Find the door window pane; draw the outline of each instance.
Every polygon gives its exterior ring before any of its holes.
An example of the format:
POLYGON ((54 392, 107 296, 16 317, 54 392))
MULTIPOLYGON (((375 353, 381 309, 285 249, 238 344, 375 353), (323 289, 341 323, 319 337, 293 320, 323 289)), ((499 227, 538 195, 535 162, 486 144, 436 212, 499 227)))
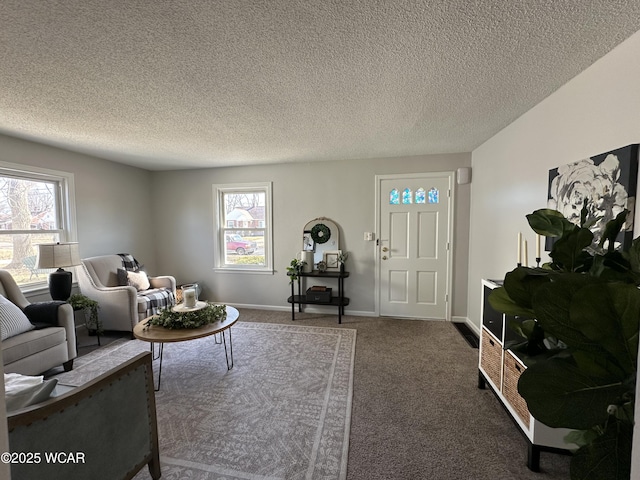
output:
POLYGON ((431 188, 428 193, 428 203, 432 204, 436 204, 439 203, 439 193, 438 189, 435 188, 431 188))
POLYGON ((397 205, 400 203, 399 198, 399 194, 398 190, 394 188, 394 189, 391 190, 390 195, 389 204, 393 205, 397 205))
POLYGON ((405 188, 404 192, 403 190, 402 203, 405 204, 412 204, 412 193, 411 189, 407 188, 405 188))

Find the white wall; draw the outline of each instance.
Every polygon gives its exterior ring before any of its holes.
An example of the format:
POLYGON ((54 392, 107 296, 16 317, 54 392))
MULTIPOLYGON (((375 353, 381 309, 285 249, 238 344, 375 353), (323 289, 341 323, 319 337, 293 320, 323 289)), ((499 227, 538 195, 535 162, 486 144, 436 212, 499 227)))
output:
POLYGON ((153 207, 150 197, 150 172, 85 155, 11 137, 0 135, 0 160, 14 163, 41 167, 73 173, 76 195, 77 231, 81 257, 126 252, 134 254, 151 269, 152 274, 155 266, 155 251, 152 216, 153 207))
MULTIPOLYGON (((310 220, 322 216, 332 219, 341 227, 341 249, 350 253, 347 267, 351 275, 345 282, 346 295, 352 299, 346 313, 371 314, 375 310, 374 291, 374 242, 363 241, 363 232, 375 232, 375 174, 447 171, 470 165, 470 154, 449 154, 388 159, 272 165, 153 173, 153 196, 159 269, 176 276, 178 283, 202 281, 207 299, 239 305, 256 305, 277 308, 289 308, 286 300, 290 292, 285 268, 301 249, 302 228, 310 220), (274 259, 275 275, 229 273, 213 273, 214 228, 213 223, 212 184, 273 181, 274 259)), ((456 214, 454 252, 454 286, 452 312, 454 316, 466 316, 469 207, 470 185, 461 185, 456 188, 456 214)))
MULTIPOLYGON (((473 177, 472 190, 468 306, 469 318, 476 326, 480 326, 480 279, 485 278, 504 278, 505 273, 515 268, 517 232, 525 232, 532 243, 533 235, 525 219, 525 214, 546 206, 548 171, 552 168, 631 144, 640 142, 640 89, 637 82, 640 76, 640 31, 538 105, 472 152, 473 177)), ((633 465, 640 465, 640 443, 636 442, 633 465)), ((636 203, 636 237, 640 229, 638 201, 636 203)), ((640 411, 640 405, 637 398, 636 411, 640 411)))
POLYGON ((525 215, 537 209, 546 207, 548 171, 553 168, 640 141, 640 89, 637 82, 640 77, 640 31, 538 105, 472 152, 473 177, 472 190, 469 279, 469 317, 476 325, 480 326, 480 279, 485 278, 503 278, 506 272, 515 268, 517 233, 522 231, 529 239, 530 246, 534 237, 526 221, 525 215))

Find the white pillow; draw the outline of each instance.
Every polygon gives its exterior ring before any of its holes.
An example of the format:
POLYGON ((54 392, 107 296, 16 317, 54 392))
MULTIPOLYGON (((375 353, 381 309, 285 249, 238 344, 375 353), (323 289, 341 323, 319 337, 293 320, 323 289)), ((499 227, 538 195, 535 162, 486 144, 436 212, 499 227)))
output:
POLYGON ((128 271, 128 277, 129 285, 133 286, 139 291, 146 290, 150 288, 150 283, 146 274, 144 271, 132 272, 134 271, 128 271))
POLYGON ((20 308, 4 297, 0 295, 0 336, 2 341, 9 338, 36 328, 30 322, 26 316, 20 308))
POLYGON ((6 390, 5 397, 7 411, 12 411, 42 402, 49 398, 58 381, 57 379, 43 380, 43 376, 26 376, 14 373, 4 374, 5 390, 6 390))

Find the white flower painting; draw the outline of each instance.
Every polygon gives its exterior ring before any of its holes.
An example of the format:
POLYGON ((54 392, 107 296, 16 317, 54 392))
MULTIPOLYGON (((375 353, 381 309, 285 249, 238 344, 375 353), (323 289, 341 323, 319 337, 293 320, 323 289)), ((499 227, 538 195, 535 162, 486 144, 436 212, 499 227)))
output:
POLYGON ((588 200, 588 213, 587 220, 594 235, 593 247, 595 248, 599 242, 607 222, 613 219, 626 208, 630 211, 624 227, 616 241, 616 246, 625 245, 633 239, 633 225, 638 169, 638 145, 635 144, 550 170, 549 175, 548 208, 557 210, 573 223, 579 224, 581 211, 584 200, 588 200))

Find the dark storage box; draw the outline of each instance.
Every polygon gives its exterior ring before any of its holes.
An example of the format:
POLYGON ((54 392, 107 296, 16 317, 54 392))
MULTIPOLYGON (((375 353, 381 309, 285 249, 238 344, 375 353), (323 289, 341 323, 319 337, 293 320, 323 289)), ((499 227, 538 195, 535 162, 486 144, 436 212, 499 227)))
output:
POLYGON ((332 289, 322 286, 313 286, 306 290, 306 300, 310 302, 317 302, 330 303, 331 299, 332 289))

